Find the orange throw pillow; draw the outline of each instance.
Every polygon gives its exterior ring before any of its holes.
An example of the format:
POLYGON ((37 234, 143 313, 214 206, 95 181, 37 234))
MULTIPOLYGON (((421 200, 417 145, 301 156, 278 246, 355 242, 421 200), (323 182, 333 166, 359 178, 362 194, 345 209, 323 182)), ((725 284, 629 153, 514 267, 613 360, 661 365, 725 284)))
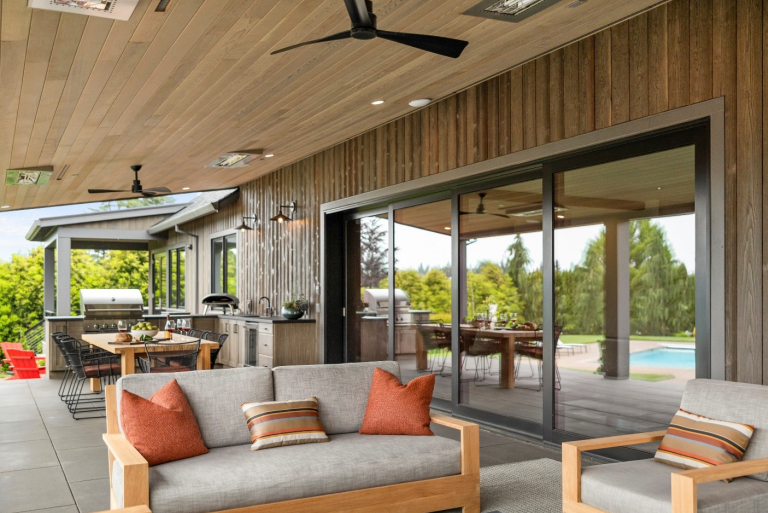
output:
POLYGON ((195 417, 185 395, 175 379, 159 390, 148 400, 130 392, 123 390, 121 395, 120 412, 121 424, 126 438, 148 462, 149 466, 206 454, 208 450, 204 443, 195 417))
POLYGON ((369 397, 363 422, 359 433, 371 435, 415 435, 432 436, 433 432, 429 429, 430 421, 430 404, 434 388, 435 378, 434 374, 420 377, 411 381, 406 385, 402 385, 397 377, 391 373, 375 367, 369 397))

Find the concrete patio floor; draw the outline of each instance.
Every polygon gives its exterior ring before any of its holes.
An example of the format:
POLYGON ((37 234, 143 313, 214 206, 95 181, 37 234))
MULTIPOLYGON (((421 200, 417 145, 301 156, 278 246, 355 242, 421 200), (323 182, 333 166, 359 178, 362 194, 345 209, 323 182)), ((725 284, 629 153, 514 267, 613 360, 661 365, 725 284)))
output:
MULTIPOLYGON (((106 449, 101 438, 106 429, 105 417, 75 421, 57 395, 60 382, 57 378, 23 381, 0 381, 0 513, 89 513, 109 509, 109 486, 106 449)), ((560 460, 560 451, 535 441, 509 436, 482 429, 480 433, 481 466, 486 466, 545 458, 560 460)), ((432 425, 436 435, 458 438, 454 430, 432 425)))

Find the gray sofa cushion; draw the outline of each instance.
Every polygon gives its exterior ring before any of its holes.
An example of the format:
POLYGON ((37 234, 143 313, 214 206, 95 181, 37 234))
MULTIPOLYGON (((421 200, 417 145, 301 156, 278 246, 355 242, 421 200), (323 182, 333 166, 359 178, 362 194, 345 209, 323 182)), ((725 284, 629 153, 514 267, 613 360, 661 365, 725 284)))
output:
POLYGON ((122 377, 117 382, 118 416, 120 396, 123 389, 145 398, 149 398, 172 379, 176 379, 191 405, 196 418, 205 444, 209 449, 250 443, 250 436, 240 404, 249 401, 273 401, 272 375, 269 368, 259 367, 238 368, 167 374, 135 374, 122 377))
MULTIPOLYGON (((688 381, 680 406, 684 410, 715 419, 754 425, 755 431, 744 456, 744 460, 758 459, 768 457, 768 387, 759 385, 702 379, 688 381)), ((768 472, 749 476, 764 481, 768 481, 768 472)))
MULTIPOLYGON (((288 446, 252 452, 249 445, 236 446, 214 449, 205 455, 151 467, 149 471, 150 491, 150 508, 153 513, 205 513, 367 488, 460 474, 460 443, 437 436, 373 436, 354 434, 331 435, 331 443, 288 446)), ((114 465, 113 478, 118 504, 122 504, 121 492, 123 476, 119 465, 114 465)))
POLYGON ((278 367, 273 370, 275 397, 276 401, 317 397, 320 411, 320 416, 327 434, 351 433, 359 431, 363 420, 370 390, 374 368, 378 367, 388 371, 400 378, 399 363, 388 361, 379 362, 324 365, 311 365, 278 367))
MULTIPOLYGON (((636 461, 607 464, 585 467, 582 471, 581 497, 583 503, 611 513, 671 513, 671 474, 683 470, 650 460, 636 461)), ((698 486, 698 513, 763 513, 768 511, 768 483, 746 478, 739 478, 730 483, 721 482, 705 483, 698 486)))

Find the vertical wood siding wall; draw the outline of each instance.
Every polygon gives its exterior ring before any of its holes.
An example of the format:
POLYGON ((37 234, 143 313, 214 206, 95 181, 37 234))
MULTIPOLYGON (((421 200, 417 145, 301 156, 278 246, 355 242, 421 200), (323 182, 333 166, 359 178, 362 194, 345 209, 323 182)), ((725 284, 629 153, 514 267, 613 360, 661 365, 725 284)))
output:
MULTIPOLYGON (((241 216, 257 212, 262 227, 240 237, 240 299, 256 299, 263 294, 282 301, 293 289, 316 301, 315 287, 319 284, 319 204, 451 169, 721 96, 726 102, 726 300, 727 374, 730 380, 768 384, 768 315, 763 314, 768 301, 768 245, 762 244, 768 229, 768 198, 763 179, 768 147, 762 125, 768 121, 768 102, 763 102, 768 85, 768 36, 768 0, 674 0, 651 11, 527 63, 477 85, 243 186, 240 202, 226 210, 183 227, 201 235, 201 243, 207 244, 207 234, 239 225, 241 216), (283 203, 298 201, 297 221, 281 226, 268 221, 283 203)), ((209 292, 209 251, 201 265, 201 294, 209 292)))

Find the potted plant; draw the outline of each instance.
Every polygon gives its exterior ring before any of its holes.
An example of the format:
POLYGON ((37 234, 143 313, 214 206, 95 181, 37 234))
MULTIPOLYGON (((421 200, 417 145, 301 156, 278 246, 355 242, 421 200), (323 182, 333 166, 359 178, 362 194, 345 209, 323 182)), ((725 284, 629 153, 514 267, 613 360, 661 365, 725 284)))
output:
POLYGON ((291 295, 290 300, 283 302, 281 313, 284 318, 292 320, 301 319, 308 310, 309 305, 303 294, 297 297, 295 293, 291 295))

